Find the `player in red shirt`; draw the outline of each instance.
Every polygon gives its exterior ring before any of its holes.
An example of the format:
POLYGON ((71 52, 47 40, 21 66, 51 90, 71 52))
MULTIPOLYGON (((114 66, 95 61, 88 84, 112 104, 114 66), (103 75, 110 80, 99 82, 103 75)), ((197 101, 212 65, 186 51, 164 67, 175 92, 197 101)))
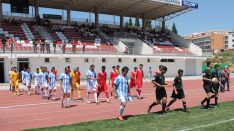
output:
POLYGON ((98 98, 101 92, 105 92, 106 97, 107 99, 107 103, 110 103, 109 96, 108 87, 106 82, 107 78, 106 80, 107 76, 107 73, 105 72, 106 68, 105 66, 102 66, 102 71, 98 73, 97 81, 98 83, 98 91, 97 96, 98 98))
POLYGON ((130 88, 131 89, 136 87, 136 77, 137 71, 137 67, 134 67, 134 71, 130 73, 130 77, 131 77, 129 86, 130 88))
POLYGON ((140 98, 141 100, 141 90, 143 83, 144 75, 143 68, 143 64, 140 64, 139 67, 138 71, 137 69, 136 82, 137 92, 138 96, 137 94, 139 100, 140 98))
POLYGON ((110 83, 112 88, 111 95, 112 97, 115 93, 116 95, 115 91, 115 87, 114 82, 116 78, 116 76, 117 78, 119 74, 118 74, 116 66, 112 66, 113 71, 110 72, 110 76, 109 85, 110 83))
POLYGON ((227 91, 230 91, 230 73, 231 73, 228 66, 227 67, 226 65, 224 70, 226 75, 225 79, 226 77, 226 81, 224 85, 224 87, 226 83, 227 85, 227 91))

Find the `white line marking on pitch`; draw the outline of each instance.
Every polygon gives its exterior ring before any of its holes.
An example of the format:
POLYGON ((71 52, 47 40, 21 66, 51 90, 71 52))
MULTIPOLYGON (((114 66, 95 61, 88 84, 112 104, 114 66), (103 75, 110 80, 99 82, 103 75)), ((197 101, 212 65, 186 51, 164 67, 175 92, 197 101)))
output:
POLYGON ((219 124, 228 122, 233 121, 234 121, 234 118, 231 119, 218 122, 205 125, 195 127, 181 130, 179 131, 188 131, 201 128, 206 127, 207 127, 219 124))
MULTIPOLYGON (((28 104, 16 105, 10 106, 0 107, 0 109, 6 109, 20 107, 26 107, 33 106, 44 105, 53 104, 62 103, 60 102, 44 102, 46 103, 42 103, 28 104)), ((186 92, 191 92, 203 90, 204 89, 198 89, 194 90, 189 90, 186 92)), ((147 96, 154 95, 154 93, 150 94, 142 94, 142 96, 147 96)), ((171 92, 166 92, 169 93, 173 93, 171 92)), ((103 99, 105 98, 101 98, 99 99, 103 99)))
MULTIPOLYGON (((16 105, 10 106, 0 107, 0 109, 6 109, 19 107, 23 107, 36 106, 41 105, 56 104, 61 102, 44 102, 46 103, 42 103, 28 104, 16 105)), ((192 92, 204 90, 205 89, 197 89, 195 90, 188 90, 184 92, 192 92)), ((156 94, 154 93, 150 94, 142 94, 142 96, 148 96, 156 94)), ((167 92, 167 94, 171 94, 173 92, 167 92)), ((106 99, 104 98, 99 98, 102 99, 106 99)), ((234 87, 234 86, 230 86, 233 87, 234 87)), ((77 101, 72 101, 75 102, 77 101)))
MULTIPOLYGON (((61 101, 58 101, 54 102, 48 102, 42 103, 28 104, 16 105, 10 106, 0 107, 0 109, 6 109, 20 107, 25 107, 34 106, 43 105, 56 104, 61 103, 61 101)), ((74 100, 76 101, 71 101, 71 103, 75 102, 79 102, 82 100, 74 100)), ((104 98, 99 98, 99 100, 107 100, 104 98)), ((91 101, 95 99, 90 99, 91 101)), ((112 98, 111 96, 110 98, 112 98)))

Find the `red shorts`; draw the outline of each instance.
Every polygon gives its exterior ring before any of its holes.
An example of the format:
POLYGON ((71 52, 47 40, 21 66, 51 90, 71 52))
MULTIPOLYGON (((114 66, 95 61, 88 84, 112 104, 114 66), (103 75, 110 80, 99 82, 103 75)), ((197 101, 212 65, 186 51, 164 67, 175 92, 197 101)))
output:
POLYGON ((98 92, 108 92, 108 88, 107 84, 102 84, 98 85, 98 92))
POLYGON ((138 88, 142 88, 143 82, 141 81, 139 81, 136 83, 137 87, 138 88))
POLYGON ((115 87, 114 81, 111 81, 111 85, 114 89, 115 87))
POLYGON ((136 82, 134 81, 130 81, 129 87, 131 88, 136 87, 136 82))

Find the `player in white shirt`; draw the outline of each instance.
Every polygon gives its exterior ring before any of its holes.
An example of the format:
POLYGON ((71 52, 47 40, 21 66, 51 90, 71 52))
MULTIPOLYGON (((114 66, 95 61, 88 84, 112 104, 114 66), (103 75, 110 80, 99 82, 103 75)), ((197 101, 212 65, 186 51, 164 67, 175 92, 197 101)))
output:
POLYGON ((94 72, 95 66, 93 65, 91 65, 89 70, 88 70, 86 74, 87 78, 87 103, 90 103, 89 97, 90 93, 93 93, 94 95, 95 100, 96 104, 99 104, 97 97, 97 89, 96 85, 97 75, 95 71, 94 72))

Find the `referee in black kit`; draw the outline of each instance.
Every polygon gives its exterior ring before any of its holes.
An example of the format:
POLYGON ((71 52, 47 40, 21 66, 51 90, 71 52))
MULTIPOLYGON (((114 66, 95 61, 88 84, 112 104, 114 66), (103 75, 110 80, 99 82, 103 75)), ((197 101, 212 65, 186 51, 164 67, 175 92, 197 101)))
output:
POLYGON ((161 69, 160 73, 159 73, 155 76, 155 80, 152 81, 152 82, 155 86, 153 87, 156 87, 155 93, 156 97, 156 101, 154 102, 149 106, 147 111, 148 113, 149 114, 152 108, 157 105, 160 104, 162 105, 162 114, 166 113, 167 96, 166 89, 164 88, 170 87, 172 86, 165 83, 165 79, 164 75, 167 71, 167 67, 165 66, 164 65, 161 69))
POLYGON ((181 69, 178 70, 178 75, 175 77, 173 86, 173 90, 171 98, 172 98, 172 99, 167 106, 167 110, 169 110, 169 107, 175 102, 176 102, 177 99, 182 99, 182 102, 184 110, 182 111, 189 112, 189 110, 187 109, 185 97, 183 86, 182 78, 183 74, 183 70, 181 69))

